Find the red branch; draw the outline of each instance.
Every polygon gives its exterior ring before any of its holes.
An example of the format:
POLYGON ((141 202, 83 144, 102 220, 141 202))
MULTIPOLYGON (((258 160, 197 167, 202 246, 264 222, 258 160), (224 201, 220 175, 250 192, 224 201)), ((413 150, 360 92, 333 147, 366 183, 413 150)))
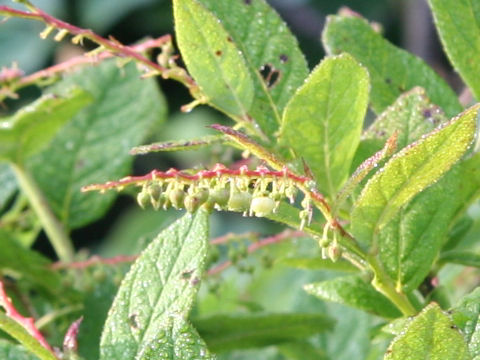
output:
POLYGON ((230 169, 221 164, 216 164, 212 170, 203 170, 193 174, 189 174, 177 169, 172 168, 165 172, 157 170, 154 170, 147 174, 142 176, 129 176, 117 181, 111 181, 104 184, 95 184, 82 187, 83 192, 95 190, 107 190, 130 185, 138 185, 145 182, 157 179, 180 179, 188 181, 198 181, 202 179, 211 179, 216 177, 229 176, 243 176, 259 178, 289 178, 296 182, 304 184, 311 179, 294 174, 285 167, 282 171, 273 171, 261 165, 254 170, 250 170, 245 165, 236 170, 230 169))
POLYGON ((27 332, 35 338, 45 348, 55 355, 54 351, 37 328, 35 326, 33 318, 28 318, 21 315, 15 308, 11 300, 8 296, 4 288, 3 282, 0 280, 0 305, 6 310, 6 315, 14 320, 27 330, 27 332))
POLYGON ((66 333, 64 339, 63 343, 63 347, 64 351, 68 351, 75 352, 78 350, 78 341, 77 339, 79 331, 80 326, 83 320, 83 316, 82 316, 71 324, 66 333))
MULTIPOLYGON (((52 66, 21 78, 13 84, 16 90, 23 87, 31 85, 42 79, 51 77, 58 73, 61 73, 81 65, 96 63, 114 56, 110 51, 104 51, 93 57, 85 55, 74 57, 64 62, 52 66)), ((128 47, 134 51, 140 53, 150 49, 160 47, 171 40, 171 35, 166 35, 155 39, 149 39, 139 44, 128 47)))
MULTIPOLYGON (((280 233, 260 240, 249 245, 247 249, 248 255, 256 251, 261 248, 274 244, 279 243, 285 240, 292 238, 296 238, 300 237, 305 236, 305 232, 299 231, 286 230, 280 233)), ((223 271, 234 264, 232 261, 228 260, 210 269, 207 274, 211 276, 219 273, 223 271)))
MULTIPOLYGON (((7 16, 12 16, 34 20, 41 21, 57 29, 62 29, 67 31, 71 34, 81 36, 89 39, 97 44, 102 46, 112 52, 125 57, 130 57, 152 69, 160 73, 165 75, 170 73, 168 69, 152 61, 136 51, 131 47, 122 44, 113 38, 107 39, 100 36, 89 29, 84 29, 65 22, 52 16, 40 9, 35 7, 32 11, 23 11, 12 8, 8 6, 0 6, 0 15, 7 16)), ((184 83, 189 87, 193 88, 197 86, 191 77, 185 76, 179 78, 172 72, 171 77, 184 83)))
POLYGON ((121 255, 110 258, 104 258, 95 255, 88 259, 84 261, 72 262, 71 263, 57 262, 54 263, 49 267, 53 270, 70 269, 82 269, 98 264, 115 265, 120 263, 131 262, 135 261, 138 256, 136 255, 121 255))

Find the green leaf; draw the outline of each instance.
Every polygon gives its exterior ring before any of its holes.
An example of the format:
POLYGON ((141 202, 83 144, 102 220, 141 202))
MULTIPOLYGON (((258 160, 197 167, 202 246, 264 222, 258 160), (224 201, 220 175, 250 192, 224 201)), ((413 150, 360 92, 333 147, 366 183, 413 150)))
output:
POLYGON ((325 315, 321 314, 293 313, 280 314, 268 313, 254 313, 252 314, 217 314, 202 318, 194 319, 193 323, 196 328, 211 350, 217 352, 255 347, 265 347, 271 345, 292 341, 304 339, 315 334, 332 329, 334 321, 325 315))
MULTIPOLYGON (((386 225, 377 235, 379 257, 387 273, 396 283, 396 287, 406 292, 413 290, 420 284, 428 273, 444 241, 456 208, 458 192, 460 185, 458 169, 448 174, 436 183, 419 194, 386 225)), ((446 121, 443 113, 434 105, 430 102, 422 88, 417 87, 400 96, 395 103, 386 109, 364 133, 365 141, 374 140, 384 141, 390 134, 397 133, 399 147, 402 148, 415 141, 438 125, 446 121)))
POLYGON ((285 106, 297 88, 301 86, 309 71, 303 54, 299 48, 297 41, 281 18, 264 0, 237 1, 199 0, 219 18, 236 45, 242 52, 254 86, 254 97, 248 113, 255 121, 266 135, 273 139, 281 123, 281 117, 285 106))
POLYGON ((38 360, 38 358, 27 351, 22 347, 5 340, 0 340, 0 358, 4 360, 38 360))
POLYGON ((478 306, 480 299, 480 288, 476 288, 474 291, 464 297, 450 310, 452 314, 451 314, 454 324, 461 330, 468 345, 471 357, 474 360, 480 359, 480 330, 478 326, 480 319, 480 307, 478 306))
POLYGON ((36 355, 39 359, 44 360, 57 360, 57 358, 48 350, 41 345, 36 338, 31 335, 18 323, 14 320, 9 317, 2 312, 0 312, 0 330, 4 331, 11 336, 21 343, 27 350, 36 355))
POLYGON ((8 164, 0 164, 0 184, 3 184, 0 188, 0 211, 4 209, 8 202, 14 194, 18 187, 15 176, 8 164))
POLYGON ((397 149, 399 150, 411 143, 417 140, 423 135, 432 130, 438 125, 447 120, 443 113, 437 106, 432 104, 426 95, 425 90, 420 87, 416 87, 411 90, 400 95, 394 103, 385 109, 363 133, 362 140, 358 148, 354 158, 352 170, 356 169, 366 159, 372 156, 383 147, 385 143, 395 132, 397 135, 397 149))
POLYGON ((409 53, 396 47, 387 41, 368 24, 366 20, 358 17, 336 16, 329 16, 322 37, 324 46, 329 54, 338 54, 342 52, 347 52, 351 54, 369 70, 372 87, 370 100, 374 111, 379 114, 395 101, 400 94, 416 86, 420 86, 426 89, 428 95, 436 105, 440 105, 449 118, 463 111, 455 93, 440 76, 433 71, 424 61, 409 53))
POLYGON ((20 277, 25 279, 45 291, 56 296, 68 297, 65 289, 61 284, 62 280, 61 276, 56 272, 48 268, 51 261, 35 251, 22 247, 6 230, 0 229, 0 244, 2 251, 0 251, 0 272, 7 270, 12 271, 20 277))
POLYGON ((440 36, 441 41, 451 63, 471 90, 476 98, 480 98, 480 85, 479 83, 480 65, 477 60, 480 52, 480 5, 478 2, 469 0, 429 0, 437 30, 440 36))
POLYGON ((444 114, 436 105, 432 104, 430 100, 427 96, 424 89, 420 87, 416 87, 411 90, 400 95, 397 100, 380 115, 375 120, 369 128, 364 133, 364 139, 378 139, 382 143, 386 141, 394 132, 398 132, 397 144, 397 148, 401 149, 413 142, 417 140, 423 135, 429 132, 442 123, 446 121, 444 114))
POLYGON ((353 275, 351 276, 339 277, 321 282, 309 284, 304 286, 305 291, 310 294, 320 298, 321 299, 346 305, 387 318, 394 318, 402 315, 399 311, 388 299, 378 292, 368 283, 363 280, 361 276, 353 275))
POLYGON ((344 54, 339 56, 329 57, 322 61, 312 72, 304 84, 294 95, 285 110, 280 136, 294 151, 299 158, 303 158, 312 171, 321 191, 333 195, 347 178, 352 160, 359 142, 364 118, 368 103, 369 82, 367 70, 348 54, 344 54))
POLYGON ((438 360, 463 360, 472 359, 469 355, 467 345, 462 335, 454 325, 452 321, 440 308, 437 304, 433 303, 428 306, 408 324, 402 333, 394 339, 385 356, 385 360, 425 359, 438 360))
POLYGON ((210 354, 205 344, 193 327, 182 318, 173 320, 172 316, 167 319, 162 332, 153 340, 145 346, 145 350, 141 357, 135 357, 135 359, 156 360, 175 360, 179 359, 192 360, 202 359, 209 360, 216 360, 215 356, 210 354))
POLYGON ((328 358, 324 351, 319 350, 310 343, 306 341, 300 341, 291 343, 279 345, 277 347, 281 354, 285 356, 290 360, 327 360, 328 358))
POLYGON ((457 211, 457 216, 463 214, 474 201, 479 198, 480 194, 480 153, 475 153, 474 155, 467 159, 463 161, 459 164, 459 170, 460 172, 459 177, 462 181, 462 185, 458 196, 458 201, 459 205, 457 211))
POLYGON ((182 151, 197 150, 201 148, 206 147, 217 144, 223 144, 225 141, 223 136, 215 135, 212 135, 188 140, 174 140, 156 143, 134 147, 130 152, 131 155, 146 154, 153 152, 171 152, 182 151))
POLYGON ((397 289, 402 289, 406 294, 419 286, 428 274, 445 241, 458 204, 458 192, 462 184, 457 165, 435 184, 424 190, 394 216, 392 220, 383 227, 376 237, 377 241, 378 255, 386 272, 394 281, 397 289))
POLYGON ((19 110, 12 116, 0 122, 0 160, 5 160, 20 163, 28 157, 36 153, 46 146, 52 139, 61 127, 72 118, 72 116, 91 101, 90 95, 84 91, 79 89, 74 89, 61 96, 51 94, 42 96, 34 102, 19 110))
POLYGON ((408 146, 398 153, 379 171, 369 180, 354 206, 352 214, 352 232, 361 243, 370 244, 382 229, 412 197, 439 179, 465 152, 473 139, 476 124, 477 112, 479 105, 475 105, 447 123, 431 132, 415 143, 408 146))
POLYGON ((447 263, 459 264, 461 265, 475 267, 480 267, 480 253, 475 251, 469 250, 451 250, 449 251, 442 252, 438 260, 438 262, 442 264, 447 263))
POLYGON ((365 160, 358 166, 339 192, 336 197, 333 209, 340 208, 343 203, 354 191, 357 185, 365 179, 370 173, 376 167, 385 159, 391 156, 396 151, 398 134, 396 131, 391 137, 386 140, 383 148, 372 155, 365 160))
POLYGON ((114 61, 106 61, 95 67, 86 67, 66 77, 54 87, 52 91, 61 91, 74 85, 85 89, 93 95, 95 102, 81 111, 60 131, 47 149, 33 158, 27 164, 30 172, 37 182, 58 218, 70 229, 82 226, 102 216, 116 197, 116 193, 110 192, 102 196, 95 194, 86 194, 79 192, 82 186, 124 176, 130 172, 133 159, 128 153, 131 148, 141 143, 152 127, 162 121, 166 113, 165 102, 153 79, 140 79, 141 73, 136 68, 135 64, 129 64, 120 70, 114 61))
POLYGON ((176 36, 178 44, 181 51, 182 57, 189 71, 210 103, 231 116, 244 121, 248 121, 247 115, 253 100, 254 92, 254 86, 244 59, 236 45, 232 42, 229 34, 219 20, 203 5, 196 0, 173 0, 176 36))
POLYGON ((185 322, 193 302, 204 267, 208 246, 208 214, 202 210, 194 214, 187 214, 163 231, 142 253, 122 282, 106 321, 101 340, 100 359, 146 359, 150 358, 175 359, 175 353, 183 340, 178 336, 192 339, 191 355, 185 359, 195 358, 208 351, 201 345, 201 341, 185 322), (151 346, 155 353, 149 353, 151 346))

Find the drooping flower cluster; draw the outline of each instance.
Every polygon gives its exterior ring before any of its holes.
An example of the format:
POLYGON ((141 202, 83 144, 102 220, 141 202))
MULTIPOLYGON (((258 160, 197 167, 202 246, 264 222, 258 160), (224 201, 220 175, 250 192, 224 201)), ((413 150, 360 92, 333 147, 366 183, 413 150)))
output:
MULTIPOLYGON (((211 210, 224 210, 240 212, 246 215, 263 217, 275 212, 282 200, 288 199, 291 204, 295 202, 298 184, 306 184, 310 179, 290 173, 287 168, 282 171, 274 171, 262 166, 258 167, 253 171, 244 166, 236 170, 229 169, 218 163, 212 170, 207 170, 190 173, 173 169, 163 172, 155 170, 145 176, 127 177, 118 181, 84 187, 83 191, 95 190, 104 191, 110 189, 122 190, 126 186, 132 185, 142 187, 137 196, 137 200, 142 209, 150 205, 155 209, 167 209, 171 207, 178 209, 185 209, 191 213, 202 207, 211 210)), ((310 220, 313 209, 309 195, 307 193, 301 203, 303 209, 300 214, 303 225, 310 220)))

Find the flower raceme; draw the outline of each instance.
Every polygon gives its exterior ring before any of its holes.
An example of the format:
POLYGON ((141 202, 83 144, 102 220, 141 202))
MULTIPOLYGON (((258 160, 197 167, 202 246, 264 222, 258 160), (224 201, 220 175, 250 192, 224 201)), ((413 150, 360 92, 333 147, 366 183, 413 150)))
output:
MULTIPOLYGON (((155 170, 145 176, 127 177, 118 181, 86 186, 82 191, 98 190, 102 192, 109 189, 116 189, 120 191, 125 187, 130 185, 142 188, 137 195, 137 201, 142 208, 150 206, 156 209, 166 209, 172 207, 176 209, 185 209, 189 212, 194 212, 201 207, 211 210, 224 210, 242 212, 246 215, 263 217, 275 212, 282 200, 287 199, 293 204, 298 193, 297 186, 305 183, 310 179, 290 173, 287 168, 281 171, 273 171, 263 166, 258 167, 253 171, 244 166, 236 170, 231 170, 218 163, 212 170, 206 170, 193 173, 171 169, 165 172, 155 170)), ((312 207, 309 200, 309 196, 305 196, 301 206, 305 209, 300 213, 307 219, 306 213, 311 212, 312 207)))

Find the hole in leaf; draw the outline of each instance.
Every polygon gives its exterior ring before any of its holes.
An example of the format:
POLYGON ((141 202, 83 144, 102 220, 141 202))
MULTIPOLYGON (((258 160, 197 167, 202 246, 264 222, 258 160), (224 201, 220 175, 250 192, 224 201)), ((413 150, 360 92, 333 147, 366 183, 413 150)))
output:
POLYGON ((269 89, 270 89, 277 84, 279 80, 281 75, 280 71, 274 68, 273 65, 269 64, 264 64, 260 69, 260 73, 266 84, 269 89))

